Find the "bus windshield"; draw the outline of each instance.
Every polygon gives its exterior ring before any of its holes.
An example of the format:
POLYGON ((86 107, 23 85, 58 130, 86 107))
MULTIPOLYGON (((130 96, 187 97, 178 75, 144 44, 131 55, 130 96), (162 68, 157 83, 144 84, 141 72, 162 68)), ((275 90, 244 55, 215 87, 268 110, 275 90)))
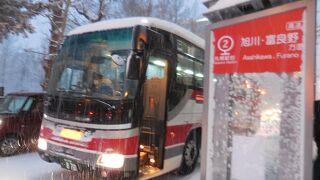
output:
POLYGON ((117 29, 98 32, 94 32, 78 35, 71 36, 66 39, 60 51, 60 53, 54 66, 51 79, 49 83, 48 93, 53 94, 57 92, 73 93, 73 95, 86 95, 101 98, 116 100, 133 97, 136 93, 137 83, 135 80, 130 80, 125 78, 126 63, 131 51, 132 32, 132 28, 128 28, 124 29, 117 29))

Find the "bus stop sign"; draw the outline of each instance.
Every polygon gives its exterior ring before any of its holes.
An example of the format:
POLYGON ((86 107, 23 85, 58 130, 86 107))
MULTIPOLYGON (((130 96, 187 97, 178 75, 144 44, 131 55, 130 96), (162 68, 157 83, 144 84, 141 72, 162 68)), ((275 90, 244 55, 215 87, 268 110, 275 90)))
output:
POLYGON ((303 22, 303 15, 304 9, 299 9, 288 12, 274 15, 230 26, 220 28, 212 30, 214 38, 214 71, 215 74, 230 73, 267 72, 291 72, 300 71, 300 67, 302 62, 302 58, 303 22))

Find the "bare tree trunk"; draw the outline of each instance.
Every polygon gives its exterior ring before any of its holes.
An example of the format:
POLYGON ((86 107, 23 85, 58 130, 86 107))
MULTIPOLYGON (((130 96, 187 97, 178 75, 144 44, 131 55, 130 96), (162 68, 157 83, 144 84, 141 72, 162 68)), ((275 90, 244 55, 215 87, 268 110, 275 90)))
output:
POLYGON ((51 11, 51 16, 50 14, 49 18, 51 22, 51 37, 49 43, 49 52, 47 56, 45 57, 43 65, 45 77, 41 85, 45 91, 48 87, 48 81, 50 76, 51 70, 53 63, 56 58, 59 48, 64 36, 64 34, 68 12, 71 2, 71 0, 67 0, 67 3, 63 0, 51 0, 50 3, 49 7, 49 11, 51 11))

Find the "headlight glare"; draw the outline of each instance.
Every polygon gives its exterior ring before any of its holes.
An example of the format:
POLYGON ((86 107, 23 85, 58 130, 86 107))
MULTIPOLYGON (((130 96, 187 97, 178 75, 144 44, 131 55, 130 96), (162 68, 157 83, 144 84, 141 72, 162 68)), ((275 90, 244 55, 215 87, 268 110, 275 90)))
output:
POLYGON ((119 168, 123 167, 124 161, 124 155, 115 153, 112 153, 108 154, 104 154, 100 155, 100 156, 97 163, 98 165, 109 168, 119 168))
POLYGON ((46 151, 47 149, 47 141, 45 139, 41 138, 39 138, 38 141, 38 147, 41 151, 42 150, 46 151))

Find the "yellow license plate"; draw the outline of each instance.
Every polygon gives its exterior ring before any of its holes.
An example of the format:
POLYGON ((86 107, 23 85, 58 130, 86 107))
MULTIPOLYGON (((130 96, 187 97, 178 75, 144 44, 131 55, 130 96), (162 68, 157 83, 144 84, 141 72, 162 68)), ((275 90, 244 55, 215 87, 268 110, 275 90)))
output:
POLYGON ((83 133, 84 132, 75 130, 69 129, 62 129, 60 133, 60 136, 68 139, 76 140, 80 140, 83 135, 83 133))

